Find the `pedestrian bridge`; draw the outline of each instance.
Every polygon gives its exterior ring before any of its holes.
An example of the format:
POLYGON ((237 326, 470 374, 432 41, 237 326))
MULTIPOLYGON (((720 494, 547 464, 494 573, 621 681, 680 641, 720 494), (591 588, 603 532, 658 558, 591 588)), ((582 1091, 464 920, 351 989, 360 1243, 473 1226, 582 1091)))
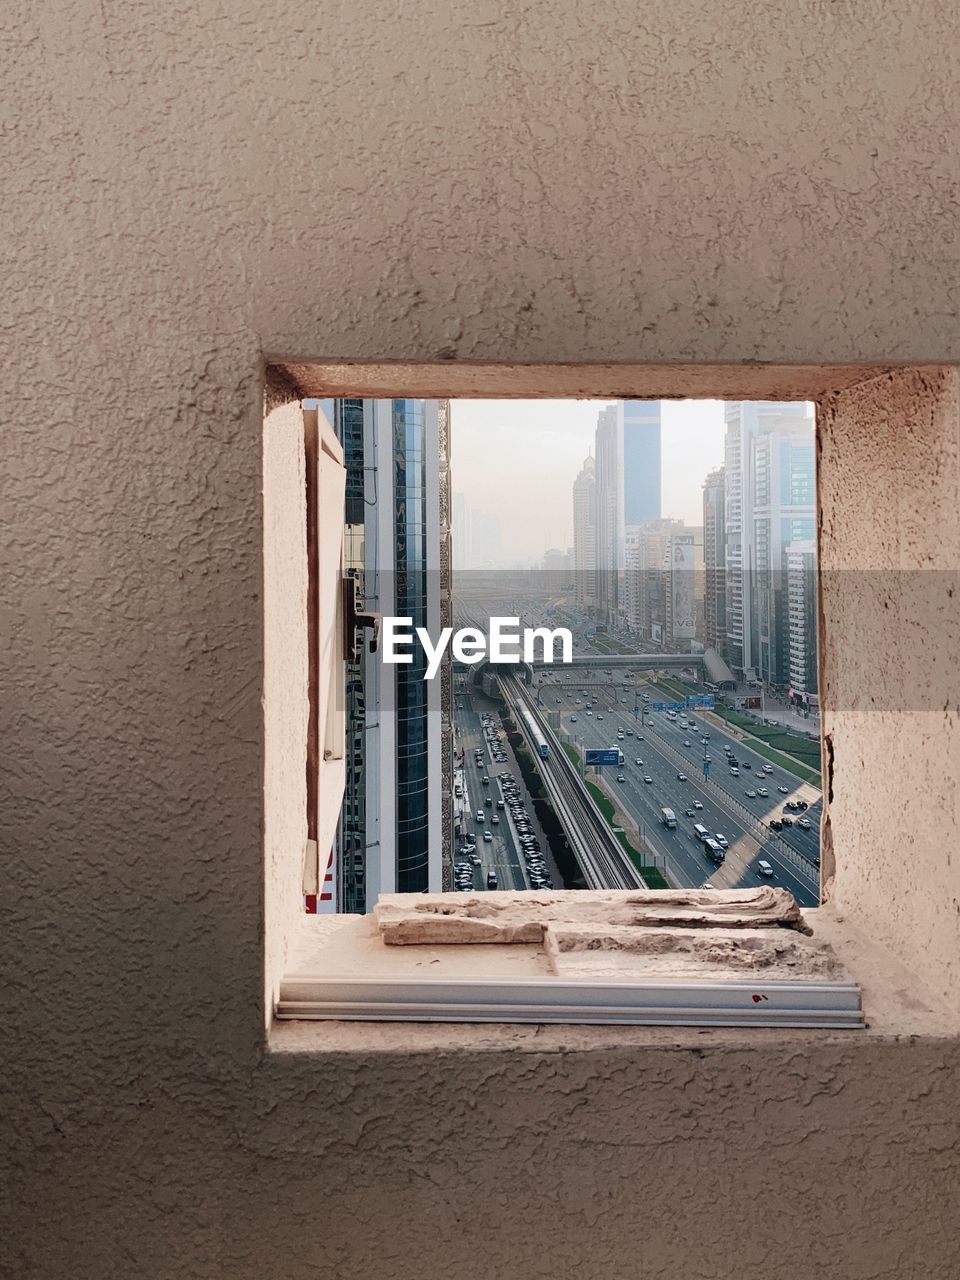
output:
MULTIPOLYGON (((471 682, 480 683, 484 673, 491 669, 498 674, 515 673, 528 685, 533 683, 536 671, 546 670, 561 679, 565 672, 576 672, 586 675, 592 671, 636 670, 699 669, 704 680, 722 689, 733 689, 736 684, 734 674, 716 651, 710 649, 700 654, 643 653, 622 655, 591 654, 574 656, 570 663, 548 662, 541 659, 506 667, 491 664, 486 660, 473 667, 464 667, 463 672, 471 682)), ((461 672, 461 664, 454 663, 455 670, 461 672)))
POLYGON ((547 668, 560 674, 566 670, 611 670, 622 669, 639 670, 694 669, 699 668, 705 680, 722 688, 735 688, 736 682, 734 674, 715 649, 709 649, 699 654, 680 654, 644 653, 621 655, 588 654, 574 656, 569 664, 534 660, 527 668, 535 670, 547 668))

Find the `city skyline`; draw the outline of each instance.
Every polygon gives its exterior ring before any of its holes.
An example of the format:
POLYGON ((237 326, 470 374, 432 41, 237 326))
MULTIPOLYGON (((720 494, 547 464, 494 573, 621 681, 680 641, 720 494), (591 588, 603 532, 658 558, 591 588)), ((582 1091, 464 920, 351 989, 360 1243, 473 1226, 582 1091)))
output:
MULTIPOLYGON (((457 401, 451 403, 453 492, 470 508, 499 520, 502 555, 497 563, 484 563, 483 568, 538 567, 548 548, 573 546, 573 515, 569 494, 588 454, 594 455, 598 418, 602 410, 625 403, 613 400, 457 401)), ((723 402, 707 400, 645 402, 661 408, 661 508, 663 516, 698 525, 702 518, 702 482, 708 471, 722 465, 724 454, 723 402)))

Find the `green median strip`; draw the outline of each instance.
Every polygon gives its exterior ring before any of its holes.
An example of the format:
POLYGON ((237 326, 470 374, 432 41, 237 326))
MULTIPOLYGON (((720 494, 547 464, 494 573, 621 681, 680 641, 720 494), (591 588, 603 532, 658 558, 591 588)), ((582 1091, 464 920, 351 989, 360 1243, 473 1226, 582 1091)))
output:
POLYGON ((756 724, 748 718, 728 708, 716 707, 713 714, 740 729, 750 740, 750 747, 764 757, 820 789, 822 784, 819 768, 814 767, 820 763, 820 743, 807 739, 772 726, 756 724))
POLYGON ((609 826, 637 869, 641 874, 649 889, 666 889, 671 887, 657 868, 645 864, 642 854, 632 844, 622 830, 617 828, 614 820, 615 808, 608 796, 594 783, 587 781, 586 785, 609 826))

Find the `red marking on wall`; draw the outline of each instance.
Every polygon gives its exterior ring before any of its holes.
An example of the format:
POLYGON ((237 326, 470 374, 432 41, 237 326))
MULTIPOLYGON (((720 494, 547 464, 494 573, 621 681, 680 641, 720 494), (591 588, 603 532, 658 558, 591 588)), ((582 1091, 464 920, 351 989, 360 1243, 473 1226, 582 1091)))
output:
POLYGON ((322 892, 320 896, 320 901, 325 902, 333 902, 334 878, 334 850, 331 846, 326 871, 324 877, 322 892))

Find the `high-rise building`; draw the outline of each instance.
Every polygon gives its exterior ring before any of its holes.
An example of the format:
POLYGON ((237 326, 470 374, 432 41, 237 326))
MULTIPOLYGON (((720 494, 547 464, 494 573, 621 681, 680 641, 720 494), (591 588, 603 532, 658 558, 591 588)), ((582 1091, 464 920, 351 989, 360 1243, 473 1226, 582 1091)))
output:
POLYGON ((584 609, 595 608, 597 601, 596 578, 596 491, 594 458, 587 456, 573 484, 573 522, 574 536, 573 559, 575 587, 577 604, 584 609))
POLYGON ((636 528, 636 548, 631 548, 630 571, 631 582, 625 593, 631 604, 632 615, 631 628, 644 640, 660 646, 666 645, 669 638, 667 630, 667 590, 669 585, 666 571, 671 563, 672 536, 684 530, 682 522, 675 519, 661 519, 648 522, 636 528))
POLYGON ((608 622, 628 621, 626 581, 626 529, 660 519, 661 510, 661 425, 659 401, 625 400, 606 406, 599 411, 596 432, 596 553, 598 612, 608 622))
MULTIPOLYGON (((337 898, 340 911, 370 911, 381 892, 439 891, 444 863, 449 861, 453 814, 444 812, 444 797, 452 793, 452 681, 448 670, 431 681, 424 680, 426 661, 422 647, 414 645, 411 664, 388 665, 366 650, 347 668, 347 780, 338 843, 337 898)), ((451 599, 448 403, 428 400, 336 400, 334 418, 345 455, 347 493, 346 570, 360 580, 365 609, 405 617, 436 635, 441 625, 450 625, 451 599)))
POLYGON ((661 515, 662 466, 661 453, 661 401, 626 400, 619 402, 618 411, 622 441, 623 526, 637 525, 659 519, 661 515))
POLYGON ((811 540, 793 542, 785 548, 786 576, 786 618, 788 661, 788 676, 790 695, 794 701, 806 702, 818 691, 817 649, 816 544, 811 540))
POLYGON ((664 604, 663 645, 672 652, 689 652, 694 641, 703 639, 704 574, 703 551, 703 529, 683 525, 668 532, 665 542, 663 565, 663 600, 664 604))
POLYGON ((623 577, 624 589, 624 619, 628 628, 637 636, 641 636, 641 592, 642 580, 641 567, 642 541, 643 537, 642 526, 626 525, 625 533, 624 573, 623 577))
POLYGON ((724 658, 726 647, 725 544, 725 469, 721 467, 707 474, 703 488, 704 603, 704 622, 703 639, 705 647, 716 649, 724 658))
POLYGON ((487 512, 474 510, 471 517, 471 558, 470 567, 476 569, 494 569, 502 567, 503 551, 500 520, 498 516, 487 512))
POLYGON ((788 668, 783 586, 783 548, 792 542, 811 540, 815 534, 815 486, 814 425, 805 403, 729 402, 725 407, 725 533, 727 662, 746 679, 759 678, 777 685, 787 683, 788 668))
POLYGON ((623 435, 619 404, 613 404, 601 409, 598 416, 595 441, 596 512, 596 574, 597 608, 602 619, 608 623, 613 622, 619 614, 619 577, 623 564, 624 521, 623 516, 623 435))

